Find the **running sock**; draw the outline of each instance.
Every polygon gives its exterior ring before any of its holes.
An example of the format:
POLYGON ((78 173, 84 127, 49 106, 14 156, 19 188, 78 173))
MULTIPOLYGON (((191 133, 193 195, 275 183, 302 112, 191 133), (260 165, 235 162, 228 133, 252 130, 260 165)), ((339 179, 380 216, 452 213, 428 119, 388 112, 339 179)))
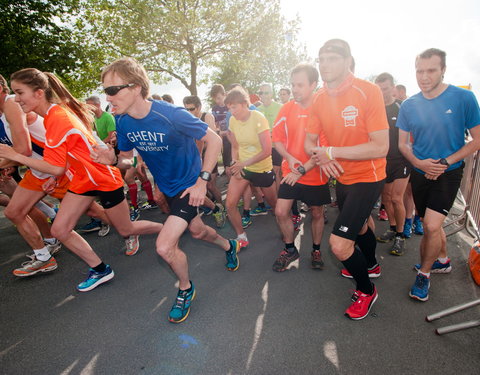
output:
POLYGON ((50 219, 54 219, 56 215, 56 211, 51 207, 42 201, 40 201, 36 203, 35 207, 37 208, 50 219))
POLYGON ((130 200, 133 207, 136 208, 138 207, 138 188, 136 183, 132 184, 130 184, 128 185, 130 200))
POLYGON ((359 249, 355 248, 353 254, 347 259, 342 262, 345 267, 353 277, 356 281, 357 285, 356 289, 366 294, 371 295, 373 292, 373 285, 370 280, 368 274, 367 267, 367 263, 365 257, 359 249))
POLYGON ((292 209, 291 208, 292 215, 294 215, 298 216, 299 214, 298 206, 297 201, 298 200, 294 200, 293 202, 292 209))
POLYGON ((313 251, 319 251, 320 249, 320 244, 313 244, 312 247, 313 251))
POLYGON ((214 207, 212 211, 212 213, 216 213, 219 212, 219 207, 216 205, 214 205, 214 207))
POLYGON ((142 187, 146 194, 149 202, 154 201, 152 186, 149 180, 142 182, 142 187))
POLYGON ((262 203, 258 203, 258 206, 262 208, 265 208, 265 202, 260 202, 262 203))
POLYGON ((396 227, 396 225, 390 225, 390 230, 395 231, 393 232, 397 232, 396 227))
POLYGON ((190 282, 191 285, 190 288, 184 290, 180 289, 182 291, 184 291, 188 293, 192 291, 192 283, 190 282))
POLYGON ((248 241, 248 240, 247 236, 245 232, 242 233, 237 236, 237 240, 241 240, 248 241))
POLYGON ((380 207, 380 210, 385 209, 385 207, 383 203, 382 203, 380 207))
POLYGON ((404 233, 402 232, 396 232, 396 236, 395 234, 396 237, 405 238, 404 233))
POLYGON ((250 217, 250 209, 244 209, 243 212, 243 216, 246 217, 250 217))
POLYGON ((442 258, 443 257, 438 257, 437 259, 440 263, 445 264, 449 261, 449 258, 448 257, 442 258))
POLYGON ((408 222, 408 224, 412 224, 412 218, 406 218, 405 221, 406 225, 408 222))
POLYGON ((296 250, 294 243, 285 243, 285 249, 286 249, 289 254, 290 252, 290 254, 295 252, 296 250))
POLYGON ((375 235, 369 226, 366 232, 362 235, 357 235, 355 243, 359 247, 365 258, 368 267, 372 267, 378 263, 375 255, 376 247, 377 243, 375 235))
POLYGON ((420 221, 420 217, 418 215, 414 215, 414 221, 420 221))
POLYGON ((426 276, 424 277, 430 278, 430 272, 426 273, 419 270, 418 273, 419 274, 426 276))
POLYGON ((33 249, 36 259, 44 262, 49 260, 51 257, 51 255, 46 246, 42 247, 44 248, 38 249, 33 249))
POLYGON ((106 271, 106 266, 102 261, 100 264, 94 267, 91 268, 96 272, 101 273, 102 273, 106 271))

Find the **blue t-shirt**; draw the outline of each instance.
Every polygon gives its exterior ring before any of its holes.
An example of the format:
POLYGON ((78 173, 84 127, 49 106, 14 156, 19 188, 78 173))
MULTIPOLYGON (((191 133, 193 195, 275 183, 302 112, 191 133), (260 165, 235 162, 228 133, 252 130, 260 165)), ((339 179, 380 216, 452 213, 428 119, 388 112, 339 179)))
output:
MULTIPOLYGON (((402 103, 396 125, 400 129, 411 133, 413 137, 413 153, 418 159, 423 160, 429 158, 435 159, 446 158, 464 146, 465 142, 465 130, 480 125, 480 111, 476 98, 472 92, 455 86, 449 85, 445 91, 434 99, 426 99, 421 92, 409 98, 402 103)), ((446 170, 452 170, 461 166, 462 161, 458 161, 446 170)))
POLYGON ((164 101, 152 101, 152 106, 148 115, 141 119, 136 119, 126 114, 116 116, 118 145, 119 151, 129 151, 135 148, 139 153, 150 170, 160 190, 166 195, 171 197, 183 190, 195 184, 200 173, 202 164, 199 152, 194 140, 203 138, 206 134, 208 125, 192 115, 185 108, 172 105, 164 101))
POLYGON ((227 130, 227 123, 226 118, 228 110, 227 106, 222 106, 214 105, 212 108, 212 113, 215 119, 216 124, 219 130, 223 131, 227 130))

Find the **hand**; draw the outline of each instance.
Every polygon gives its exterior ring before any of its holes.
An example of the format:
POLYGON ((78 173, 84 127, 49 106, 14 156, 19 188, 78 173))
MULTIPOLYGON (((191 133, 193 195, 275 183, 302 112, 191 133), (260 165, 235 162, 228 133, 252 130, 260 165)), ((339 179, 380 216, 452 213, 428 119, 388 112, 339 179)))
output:
POLYGON ((53 193, 57 185, 57 181, 56 177, 52 176, 47 179, 47 180, 42 186, 43 191, 47 194, 53 193))
POLYGON ((448 167, 445 165, 439 163, 439 159, 425 159, 417 162, 415 166, 419 169, 426 173, 425 174, 425 175, 436 176, 438 177, 440 175, 445 172, 445 171, 448 167))
POLYGON ((287 163, 291 172, 300 174, 301 173, 297 171, 298 166, 303 166, 303 163, 302 163, 297 159, 290 155, 286 158, 287 163))
POLYGON ((286 175, 281 181, 281 183, 285 183, 289 185, 294 186, 295 184, 302 175, 297 171, 295 169, 295 172, 291 172, 286 175), (295 173, 296 172, 298 173, 295 173))
POLYGON ((198 178, 196 184, 186 189, 180 197, 180 199, 184 197, 188 194, 190 194, 189 199, 189 205, 197 207, 203 205, 205 198, 207 190, 207 182, 202 179, 198 178))
POLYGON ((116 158, 115 157, 115 152, 111 145, 107 144, 107 148, 96 145, 93 145, 93 150, 90 155, 93 161, 99 163, 107 165, 111 165, 115 163, 116 158))
POLYGON ((232 175, 236 176, 240 174, 240 173, 243 169, 246 166, 241 162, 238 161, 231 165, 230 168, 232 175))
POLYGON ((339 162, 335 160, 332 160, 327 163, 320 166, 321 172, 322 172, 328 177, 332 177, 337 178, 342 174, 345 172, 339 162))
POLYGON ((317 165, 321 165, 329 163, 331 161, 328 157, 326 153, 326 147, 316 147, 312 149, 312 160, 314 160, 317 165))
POLYGON ((4 144, 0 144, 0 157, 10 160, 16 161, 15 160, 15 158, 18 154, 13 148, 9 146, 4 144))

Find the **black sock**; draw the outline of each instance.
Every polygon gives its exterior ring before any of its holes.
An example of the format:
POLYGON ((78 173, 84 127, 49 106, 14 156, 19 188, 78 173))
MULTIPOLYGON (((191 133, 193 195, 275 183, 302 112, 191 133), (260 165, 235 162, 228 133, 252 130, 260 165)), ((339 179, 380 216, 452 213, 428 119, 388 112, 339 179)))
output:
POLYGON ((290 253, 292 253, 296 251, 296 249, 294 243, 285 243, 285 249, 290 253))
POLYGON ((265 202, 260 202, 262 203, 258 203, 258 206, 262 208, 265 208, 265 202))
POLYGON ((292 211, 292 214, 298 216, 299 214, 298 206, 297 204, 297 200, 294 200, 293 203, 291 211, 292 211))
POLYGON ((359 247, 365 258, 367 263, 367 267, 369 268, 377 264, 377 261, 375 256, 375 252, 377 243, 375 235, 369 226, 366 232, 362 235, 357 235, 355 243, 359 247))
POLYGON ((383 209, 385 209, 385 207, 383 203, 382 203, 380 207, 381 211, 383 209))
POLYGON ((185 290, 181 290, 186 292, 188 292, 186 293, 191 292, 192 288, 192 284, 190 280, 191 287, 190 285, 190 288, 189 288, 185 290))
POLYGON ((106 265, 102 262, 100 264, 94 267, 91 268, 96 272, 101 273, 105 272, 106 268, 106 265))
POLYGON ((396 237, 405 238, 404 233, 402 232, 396 232, 396 237))
POLYGON ((356 281, 357 285, 356 289, 364 293, 371 295, 373 292, 373 285, 370 280, 368 275, 366 259, 362 252, 359 249, 355 248, 353 253, 349 258, 342 262, 345 267, 353 277, 356 281))
POLYGON ((396 232, 396 225, 390 225, 390 230, 396 232))
POLYGON ((246 217, 250 217, 250 210, 244 209, 243 212, 243 216, 246 217))
POLYGON ((219 207, 216 205, 215 204, 213 211, 212 209, 212 213, 217 213, 219 211, 219 207))
POLYGON ((321 250, 320 249, 320 244, 314 244, 312 245, 313 251, 321 250))

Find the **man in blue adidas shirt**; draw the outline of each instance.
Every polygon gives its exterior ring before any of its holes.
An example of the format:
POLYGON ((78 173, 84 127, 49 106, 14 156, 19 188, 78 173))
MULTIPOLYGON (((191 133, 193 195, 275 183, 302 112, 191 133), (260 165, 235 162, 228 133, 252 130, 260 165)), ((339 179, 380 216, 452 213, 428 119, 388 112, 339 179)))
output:
POLYGON ((399 129, 399 147, 402 153, 413 166, 411 182, 414 200, 419 214, 423 219, 425 235, 422 239, 420 246, 421 263, 414 266, 419 272, 409 294, 412 298, 422 301, 428 300, 428 292, 430 285, 430 273, 449 273, 451 269, 450 260, 447 255, 446 246, 446 237, 442 225, 452 206, 462 179, 463 169, 463 159, 480 148, 480 111, 474 95, 469 91, 444 83, 443 80, 446 69, 446 53, 440 50, 431 48, 418 55, 415 62, 417 83, 422 91, 403 102, 396 125, 399 129), (469 142, 465 142, 465 130, 469 131, 472 138, 469 142), (409 143, 411 134, 413 138, 413 145, 409 143))
POLYGON ((129 168, 133 161, 133 148, 137 150, 150 170, 159 188, 165 196, 170 206, 170 213, 156 242, 157 252, 168 264, 179 279, 179 292, 169 315, 169 320, 174 323, 179 323, 185 320, 189 314, 191 302, 195 296, 195 288, 189 277, 187 258, 185 254, 178 246, 180 236, 188 228, 194 238, 201 239, 215 244, 225 250, 227 259, 226 266, 228 270, 235 271, 239 265, 237 254, 240 245, 234 240, 228 240, 218 235, 214 229, 205 225, 198 214, 198 208, 205 199, 207 184, 221 148, 221 139, 204 123, 184 109, 165 102, 147 100, 149 89, 149 81, 145 69, 133 58, 124 58, 113 62, 102 71, 102 81, 107 98, 111 105, 112 113, 116 115, 118 146, 120 153, 117 160, 112 150, 104 151, 97 150, 97 161, 107 164, 116 164, 121 168, 129 168), (195 143, 195 139, 204 141, 207 145, 203 165, 195 143))

